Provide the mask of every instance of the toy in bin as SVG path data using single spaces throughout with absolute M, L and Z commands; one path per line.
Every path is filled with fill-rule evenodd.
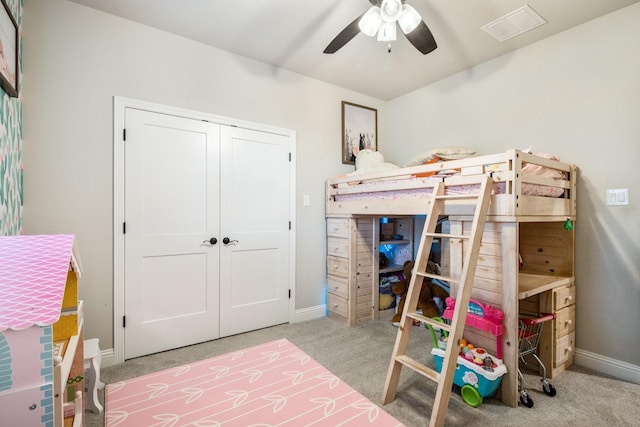
M 499 387 L 503 375 L 508 371 L 502 361 L 502 345 L 501 338 L 503 334 L 503 313 L 499 310 L 471 299 L 469 303 L 465 325 L 488 332 L 496 336 L 497 350 L 497 357 L 490 354 L 484 349 L 475 347 L 463 338 L 453 381 L 454 384 L 460 387 L 461 396 L 464 402 L 473 407 L 479 406 L 484 398 L 493 396 Z M 446 345 L 446 332 L 441 329 L 439 338 L 433 328 L 429 325 L 434 345 L 431 352 L 434 357 L 437 370 L 441 373 Z M 443 316 L 446 322 L 452 319 L 456 301 L 452 298 L 447 298 Z

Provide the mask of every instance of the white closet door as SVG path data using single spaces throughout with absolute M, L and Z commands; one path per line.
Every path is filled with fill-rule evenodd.
M 211 245 L 204 242 L 213 237 L 219 237 L 219 125 L 162 114 L 127 108 L 125 114 L 126 134 L 125 149 L 125 219 L 126 223 L 125 244 L 125 359 L 219 338 L 219 252 L 221 244 Z
M 289 221 L 290 179 L 289 138 L 281 135 L 223 126 L 221 130 L 221 247 L 220 308 L 221 312 L 220 335 L 225 336 L 288 322 L 289 274 Z M 231 241 L 227 244 L 222 242 L 225 236 Z

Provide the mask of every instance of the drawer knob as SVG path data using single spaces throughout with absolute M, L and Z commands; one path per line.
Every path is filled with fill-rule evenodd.
M 338 307 L 338 304 L 334 303 L 333 307 L 334 305 L 334 308 L 336 308 Z
M 570 354 L 571 354 L 573 350 L 571 346 L 570 346 L 565 349 L 565 353 Z
M 337 285 L 335 285 L 333 286 L 336 291 L 339 287 L 338 285 Z
M 565 302 L 567 302 L 567 303 L 572 301 L 573 297 L 572 296 L 569 296 L 565 297 Z
M 30 404 L 32 405 L 29 405 L 28 409 L 31 410 L 35 410 L 37 407 L 38 406 L 34 403 Z
M 572 320 L 570 319 L 569 319 L 565 321 L 565 324 L 569 326 L 572 324 Z

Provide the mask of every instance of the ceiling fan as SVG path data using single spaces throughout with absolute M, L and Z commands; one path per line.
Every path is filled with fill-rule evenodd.
M 325 49 L 323 53 L 333 54 L 361 32 L 371 37 L 377 34 L 377 40 L 391 42 L 396 39 L 396 22 L 411 44 L 423 54 L 428 54 L 437 48 L 437 44 L 431 32 L 415 8 L 405 3 L 405 0 L 368 0 L 372 5 L 367 11 L 353 21 L 338 34 Z M 391 48 L 389 44 L 389 53 Z

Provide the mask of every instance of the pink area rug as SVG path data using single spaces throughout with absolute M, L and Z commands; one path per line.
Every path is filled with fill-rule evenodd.
M 310 426 L 399 426 L 403 425 L 379 407 L 346 384 L 286 339 L 282 339 L 209 359 L 112 384 L 106 385 L 106 427 L 124 426 L 143 427 L 196 426 L 200 427 L 229 426 L 247 427 L 287 426 L 291 427 Z

